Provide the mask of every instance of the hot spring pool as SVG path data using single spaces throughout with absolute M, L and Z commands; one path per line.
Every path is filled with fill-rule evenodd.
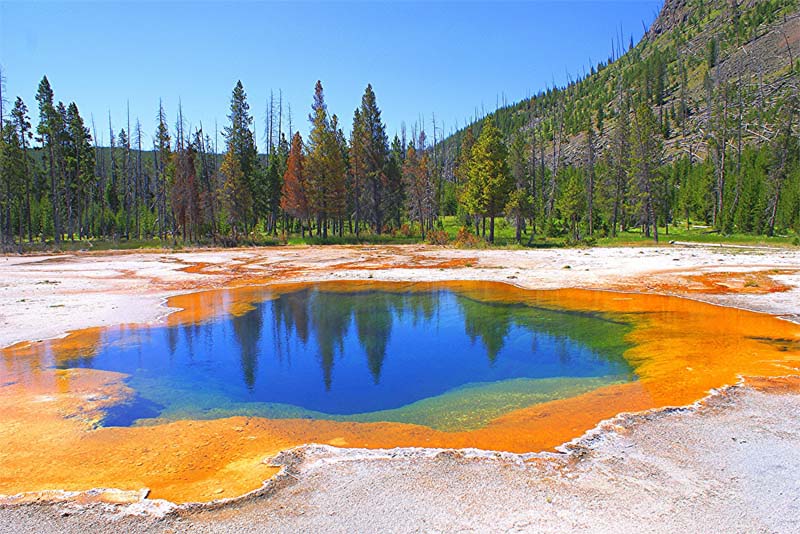
M 176 419 L 204 419 L 243 415 L 271 418 L 306 418 L 363 421 L 390 421 L 420 424 L 443 430 L 476 429 L 500 414 L 537 403 L 576 395 L 601 386 L 635 379 L 634 371 L 622 355 L 630 345 L 624 341 L 631 325 L 607 314 L 570 311 L 521 303 L 484 300 L 448 288 L 422 287 L 349 291 L 316 285 L 288 290 L 262 288 L 252 304 L 232 313 L 215 313 L 204 321 L 144 329 L 113 328 L 104 330 L 93 345 L 57 355 L 52 364 L 59 368 L 88 368 L 125 373 L 136 397 L 109 410 L 104 426 L 124 426 Z M 232 297 L 221 294 L 217 307 L 225 307 Z

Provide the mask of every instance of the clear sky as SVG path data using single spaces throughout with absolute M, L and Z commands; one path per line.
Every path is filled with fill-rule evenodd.
M 116 131 L 124 125 L 127 101 L 133 118 L 139 117 L 148 136 L 153 132 L 159 98 L 163 99 L 168 115 L 174 119 L 180 98 L 185 115 L 194 127 L 201 121 L 207 131 L 225 124 L 231 90 L 239 78 L 243 81 L 256 122 L 261 147 L 268 92 L 282 89 L 285 102 L 291 103 L 294 127 L 306 134 L 315 80 L 322 79 L 329 110 L 339 115 L 347 131 L 366 84 L 372 83 L 390 135 L 398 131 L 403 120 L 409 127 L 424 118 L 429 132 L 432 112 L 448 131 L 483 110 L 490 111 L 500 101 L 515 102 L 578 73 L 610 55 L 612 39 L 622 30 L 626 44 L 632 34 L 636 42 L 657 14 L 661 1 L 458 2 L 379 2 L 323 3 L 220 2 L 41 3 L 0 0 L 0 57 L 10 98 L 23 96 L 34 120 L 38 117 L 34 95 L 41 76 L 47 74 L 58 100 L 75 101 L 88 122 L 91 114 L 105 133 L 110 110 Z M 107 132 L 99 138 L 107 143 Z

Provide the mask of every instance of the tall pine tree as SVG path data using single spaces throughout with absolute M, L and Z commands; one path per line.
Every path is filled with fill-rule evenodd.
M 469 169 L 469 182 L 468 189 L 478 213 L 490 219 L 489 241 L 494 243 L 495 217 L 503 213 L 513 186 L 513 182 L 508 168 L 507 155 L 507 149 L 500 132 L 491 118 L 487 118 L 484 122 L 480 135 L 472 150 Z

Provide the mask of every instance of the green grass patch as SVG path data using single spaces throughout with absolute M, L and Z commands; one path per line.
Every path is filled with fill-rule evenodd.
M 508 249 L 559 248 L 574 246 L 655 246 L 654 238 L 643 235 L 640 228 L 632 228 L 613 237 L 607 236 L 602 229 L 596 232 L 593 238 L 582 237 L 577 243 L 562 235 L 548 236 L 538 232 L 531 238 L 529 232 L 524 232 L 520 243 L 516 242 L 515 227 L 502 217 L 495 220 L 495 241 L 493 245 L 483 242 L 481 247 Z M 408 233 L 376 234 L 364 230 L 359 236 L 351 235 L 323 237 L 293 234 L 286 237 L 260 234 L 238 241 L 235 246 L 328 245 L 396 245 L 425 243 L 417 225 L 413 225 Z M 64 240 L 57 248 L 52 241 L 28 243 L 22 243 L 22 252 L 42 252 L 61 251 L 65 252 L 162 249 L 167 250 L 181 250 L 185 248 L 210 247 L 224 247 L 230 243 L 215 243 L 210 240 L 185 243 L 179 240 L 145 239 L 102 239 Z M 678 221 L 668 228 L 659 227 L 660 246 L 675 241 L 698 243 L 764 246 L 800 246 L 800 234 L 790 233 L 771 237 L 741 233 L 723 234 L 709 227 L 693 225 L 687 228 L 685 222 Z M 443 242 L 445 234 L 449 244 L 455 246 L 462 223 L 456 216 L 445 216 L 440 219 L 436 229 L 437 241 Z

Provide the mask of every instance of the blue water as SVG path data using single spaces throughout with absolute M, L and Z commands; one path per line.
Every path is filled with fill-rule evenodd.
M 136 399 L 111 411 L 105 424 L 121 425 L 193 406 L 212 408 L 216 405 L 250 414 L 254 408 L 259 415 L 276 417 L 301 415 L 306 411 L 334 415 L 360 414 L 397 408 L 474 383 L 499 382 L 515 378 L 594 377 L 631 374 L 631 369 L 621 355 L 627 346 L 622 339 L 629 326 L 604 316 L 539 308 L 523 304 L 492 303 L 469 298 L 448 289 L 397 292 L 383 291 L 335 292 L 314 286 L 276 296 L 264 289 L 265 300 L 239 316 L 228 314 L 194 324 L 167 327 L 107 330 L 98 344 L 77 356 L 58 359 L 59 368 L 84 367 L 128 373 L 128 383 L 137 393 Z

